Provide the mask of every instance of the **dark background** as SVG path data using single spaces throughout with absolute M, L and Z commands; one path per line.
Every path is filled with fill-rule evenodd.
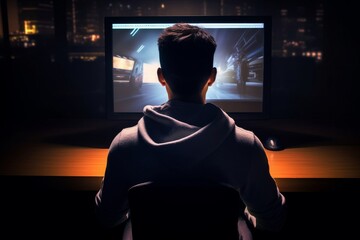
M 93 52 L 104 53 L 104 46 L 101 39 L 97 45 L 74 45 L 67 40 L 69 26 L 65 12 L 71 1 L 53 1 L 54 33 L 49 37 L 40 34 L 37 47 L 25 49 L 13 46 L 9 39 L 7 26 L 6 17 L 10 14 L 2 8 L 3 37 L 1 43 L 1 78 L 2 86 L 1 91 L 4 126 L 16 122 L 30 121 L 45 118 L 106 118 L 106 94 L 104 64 L 104 57 L 99 57 L 94 61 L 70 61 L 69 56 L 75 52 Z M 322 33 L 317 34 L 314 28 L 308 39 L 312 37 L 321 36 L 321 40 L 317 41 L 317 46 L 323 54 L 321 63 L 315 63 L 313 58 L 300 57 L 282 57 L 274 52 L 279 50 L 279 35 L 281 31 L 278 16 L 285 1 L 256 1 L 258 9 L 249 8 L 249 14 L 260 14 L 273 15 L 273 48 L 271 94 L 271 118 L 310 119 L 330 122 L 334 124 L 357 123 L 358 96 L 359 42 L 356 9 L 354 5 L 346 2 L 341 4 L 321 0 L 313 1 L 296 1 L 284 6 L 300 4 L 305 11 L 307 4 L 321 2 L 324 8 Z M 219 13 L 216 8 L 219 1 L 208 1 L 208 13 Z M 225 6 L 236 6 L 236 1 L 223 1 Z M 176 14 L 175 10 L 169 7 L 167 15 Z M 184 7 L 178 14 L 187 14 L 188 8 Z M 127 15 L 135 15 L 137 12 L 128 12 Z M 171 6 L 174 1 L 165 1 Z M 101 33 L 101 18 L 98 22 Z M 294 15 L 289 21 L 298 18 Z M 136 1 L 141 7 L 142 1 Z M 6 6 L 5 1 L 1 1 L 2 5 Z M 194 9 L 190 14 L 197 14 Z M 228 14 L 236 13 L 229 10 Z M 182 6 L 187 6 L 186 0 Z
M 2 35 L 0 44 L 1 118 L 1 150 L 6 149 L 9 138 L 13 137 L 15 132 L 47 119 L 106 119 L 106 96 L 104 59 L 100 56 L 96 61 L 70 63 L 68 57 L 70 52 L 103 52 L 103 45 L 87 46 L 72 46 L 67 40 L 67 20 L 66 10 L 72 1 L 54 0 L 54 37 L 49 39 L 39 36 L 37 47 L 24 49 L 13 46 L 10 41 L 8 25 L 12 12 L 5 11 L 9 1 L 1 0 Z M 359 134 L 359 83 L 360 57 L 358 15 L 357 6 L 349 1 L 291 1 L 293 5 L 320 2 L 324 4 L 324 16 L 321 46 L 323 57 L 321 64 L 314 63 L 314 59 L 301 57 L 282 57 L 274 53 L 272 61 L 271 104 L 270 119 L 301 120 L 327 125 L 338 129 L 344 136 L 351 135 L 355 139 Z M 95 191 L 73 191 L 68 189 L 47 187 L 50 178 L 26 178 L 6 176 L 0 178 L 2 192 L 0 202 L 3 233 L 13 239 L 32 236 L 41 239 L 59 239 L 77 237 L 81 239 L 102 239 L 104 234 L 96 223 L 92 211 Z M 356 236 L 359 210 L 358 190 L 338 188 L 335 184 L 331 191 L 319 192 L 284 192 L 290 204 L 289 222 L 283 234 L 273 239 L 352 239 Z M 274 15 L 273 34 L 275 39 L 282 30 L 275 18 L 280 11 L 280 6 L 288 1 L 255 1 L 260 8 L 259 14 Z M 177 12 L 176 7 L 170 8 L 166 15 L 183 14 L 190 10 L 192 14 L 198 13 L 195 4 L 201 1 L 182 1 L 185 7 Z M 207 1 L 209 7 L 208 14 L 220 14 L 217 9 L 220 1 Z M 223 9 L 228 14 L 237 14 L 230 7 L 247 1 L 227 1 L 222 1 L 231 10 Z M 107 140 L 111 139 L 115 131 L 104 133 Z M 107 143 L 101 142 L 96 144 L 105 147 Z M 170 5 L 177 1 L 163 1 Z M 150 1 L 135 1 L 141 4 Z M 136 12 L 126 13 L 135 16 Z M 273 49 L 277 49 L 277 40 Z

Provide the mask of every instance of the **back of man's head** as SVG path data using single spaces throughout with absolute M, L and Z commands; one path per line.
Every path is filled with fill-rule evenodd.
M 172 91 L 176 94 L 186 96 L 194 95 L 200 92 L 206 81 L 210 76 L 213 65 L 214 54 L 216 49 L 216 43 L 213 37 L 202 28 L 185 23 L 178 23 L 165 29 L 158 39 L 159 55 L 161 68 L 164 76 Z

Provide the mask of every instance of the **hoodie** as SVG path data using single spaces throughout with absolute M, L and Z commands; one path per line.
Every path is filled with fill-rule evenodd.
M 279 191 L 275 181 L 270 174 L 268 162 L 263 146 L 254 133 L 237 126 L 234 120 L 221 109 L 211 103 L 199 104 L 171 100 L 159 106 L 144 106 L 144 115 L 135 126 L 123 129 L 113 140 L 110 146 L 107 161 L 107 165 L 101 186 L 95 198 L 96 212 L 101 222 L 106 226 L 112 227 L 126 221 L 128 212 L 127 191 L 131 186 L 148 181 L 208 181 L 219 182 L 230 185 L 238 190 L 241 198 L 246 207 L 245 213 L 257 228 L 269 230 L 279 230 L 284 223 L 285 211 L 285 199 Z

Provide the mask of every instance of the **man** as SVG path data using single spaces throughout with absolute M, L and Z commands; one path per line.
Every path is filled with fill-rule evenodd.
M 201 28 L 183 23 L 179 23 L 165 29 L 158 39 L 159 54 L 161 67 L 157 71 L 158 79 L 161 85 L 165 87 L 168 97 L 168 101 L 159 106 L 144 106 L 144 115 L 135 126 L 123 129 L 114 139 L 109 149 L 106 170 L 102 185 L 95 198 L 97 215 L 105 226 L 114 227 L 126 221 L 128 216 L 127 190 L 134 185 L 142 182 L 153 181 L 182 180 L 196 179 L 214 181 L 228 184 L 237 189 L 246 207 L 245 214 L 255 228 L 276 231 L 281 229 L 285 220 L 285 201 L 269 171 L 268 161 L 263 146 L 257 137 L 252 132 L 239 127 L 235 123 L 223 110 L 212 104 L 206 102 L 206 95 L 208 88 L 215 82 L 217 70 L 213 66 L 213 61 L 216 45 L 214 38 Z M 243 222 L 239 218 L 239 230 L 241 236 L 247 235 Z M 129 228 L 125 233 L 132 233 Z

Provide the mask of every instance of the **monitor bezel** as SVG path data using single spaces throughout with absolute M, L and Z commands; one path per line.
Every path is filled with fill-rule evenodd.
M 113 79 L 112 70 L 113 39 L 112 30 L 112 23 L 173 23 L 177 22 L 198 23 L 206 22 L 207 23 L 229 23 L 233 22 L 238 23 L 264 23 L 264 63 L 262 111 L 260 112 L 243 112 L 239 111 L 235 112 L 227 112 L 227 114 L 236 120 L 251 120 L 268 119 L 270 116 L 271 71 L 272 43 L 272 21 L 271 16 L 112 16 L 104 18 L 105 47 L 105 64 L 106 98 L 106 104 L 107 118 L 111 120 L 138 120 L 143 116 L 143 112 L 114 112 L 114 105 Z

